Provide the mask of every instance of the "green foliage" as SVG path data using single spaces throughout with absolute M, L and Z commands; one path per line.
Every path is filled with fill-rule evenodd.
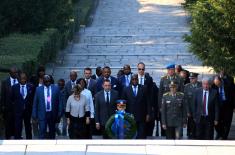
M 235 75 L 235 26 L 234 28 L 235 22 L 235 0 L 199 0 L 196 4 L 192 6 L 191 10 L 190 10 L 192 18 L 191 29 L 191 35 L 186 37 L 186 40 L 190 42 L 191 44 L 190 50 L 195 54 L 203 61 L 204 65 L 212 66 L 217 71 L 221 69 L 225 69 L 229 74 Z
M 61 42 L 60 33 L 55 29 L 50 29 L 43 32 L 39 35 L 39 34 L 35 35 L 31 34 L 12 34 L 7 37 L 3 38 L 0 39 L 0 65 L 7 68 L 13 65 L 17 66 L 25 71 L 30 74 L 34 71 L 38 64 L 43 64 L 49 61 L 49 60 L 53 60 L 54 57 L 60 47 Z

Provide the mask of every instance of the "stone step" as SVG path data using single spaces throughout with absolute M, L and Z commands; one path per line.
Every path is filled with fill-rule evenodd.
M 90 36 L 82 35 L 84 36 L 80 36 L 77 41 L 80 43 L 100 44 L 116 44 L 120 43 L 125 44 L 140 44 L 138 43 L 147 44 L 159 44 L 166 43 L 164 44 L 177 43 L 184 43 L 182 36 L 161 37 L 153 36 L 139 36 L 127 37 L 109 36 Z
M 125 37 L 138 36 L 147 36 L 151 37 L 169 36 L 182 36 L 190 33 L 189 30 L 174 30 L 170 31 L 166 30 L 167 31 L 161 30 L 153 30 L 137 31 L 136 32 L 132 31 L 124 30 L 124 29 L 121 31 L 115 30 L 108 32 L 110 31 L 102 32 L 97 31 L 95 32 L 90 31 L 86 32 L 81 32 L 80 35 L 91 36 L 121 36 Z
M 160 33 L 158 32 L 165 31 L 174 32 L 178 31 L 187 32 L 189 31 L 189 27 L 175 26 L 158 26 L 160 27 L 153 26 L 155 27 L 150 28 L 152 27 L 133 28 L 133 27 L 128 28 L 128 27 L 123 28 L 117 27 L 101 27 L 96 28 L 92 27 L 84 29 L 83 29 L 82 33 L 109 33 L 111 34 L 119 32 L 135 33 L 138 32 L 147 32 L 145 33 L 151 32 Z

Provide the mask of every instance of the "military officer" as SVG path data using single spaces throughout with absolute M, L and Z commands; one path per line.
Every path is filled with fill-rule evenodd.
M 160 82 L 159 93 L 158 100 L 160 113 L 161 111 L 161 106 L 163 94 L 168 92 L 170 91 L 169 84 L 170 84 L 172 80 L 173 81 L 177 82 L 178 86 L 177 84 L 177 91 L 183 92 L 184 87 L 184 83 L 182 78 L 177 74 L 175 72 L 175 64 L 169 64 L 169 66 L 168 64 L 166 68 L 167 70 L 167 74 L 161 78 Z M 161 136 L 165 136 L 165 129 L 164 131 L 162 127 L 161 129 Z M 161 122 L 161 117 L 160 120 Z M 162 125 L 162 122 L 161 123 Z
M 189 75 L 190 81 L 190 83 L 186 84 L 184 90 L 185 99 L 185 103 L 187 107 L 187 116 L 188 120 L 187 125 L 187 135 L 189 139 L 194 139 L 195 137 L 195 132 L 196 134 L 195 127 L 195 123 L 193 119 L 193 115 L 192 112 L 194 111 L 193 98 L 194 91 L 198 88 L 202 87 L 201 81 L 200 83 L 198 80 L 198 73 L 196 73 L 190 72 L 190 77 Z
M 162 120 L 162 126 L 165 131 L 166 129 L 166 138 L 169 139 L 180 139 L 182 134 L 182 127 L 186 127 L 186 108 L 184 102 L 184 93 L 180 92 L 177 92 L 177 86 L 176 82 L 172 81 L 169 86 L 170 88 L 170 92 L 165 93 L 162 98 L 162 110 L 161 114 Z

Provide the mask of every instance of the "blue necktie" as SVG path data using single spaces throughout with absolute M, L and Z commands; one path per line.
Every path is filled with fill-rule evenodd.
M 137 96 L 137 89 L 135 85 L 134 88 L 134 95 Z
M 24 91 L 24 86 L 22 84 L 21 89 L 21 94 L 24 99 L 25 94 Z
M 50 94 L 50 90 L 48 86 L 47 93 L 47 105 L 46 109 L 49 110 L 50 110 L 50 100 L 49 102 Z
M 126 77 L 126 87 L 130 86 L 129 85 L 129 82 L 128 75 Z

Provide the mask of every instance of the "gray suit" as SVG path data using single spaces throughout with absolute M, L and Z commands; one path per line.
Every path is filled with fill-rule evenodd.
M 95 96 L 96 92 L 96 80 L 90 78 L 89 80 L 90 80 L 88 85 L 87 83 L 87 89 L 91 91 L 93 98 Z
M 95 121 L 96 123 L 100 123 L 101 126 L 105 126 L 105 125 L 107 121 L 111 116 L 111 115 L 115 114 L 116 106 L 116 100 L 118 100 L 119 95 L 117 91 L 113 90 L 111 90 L 110 101 L 109 105 L 107 105 L 105 99 L 104 94 L 104 90 L 100 90 L 95 96 Z
M 68 98 L 71 94 L 72 96 L 73 91 L 72 93 L 72 87 L 71 80 L 69 80 L 65 85 L 64 89 L 65 93 L 65 97 L 66 103 Z M 76 81 L 75 82 L 76 84 Z M 66 106 L 65 105 L 65 107 L 66 107 Z

